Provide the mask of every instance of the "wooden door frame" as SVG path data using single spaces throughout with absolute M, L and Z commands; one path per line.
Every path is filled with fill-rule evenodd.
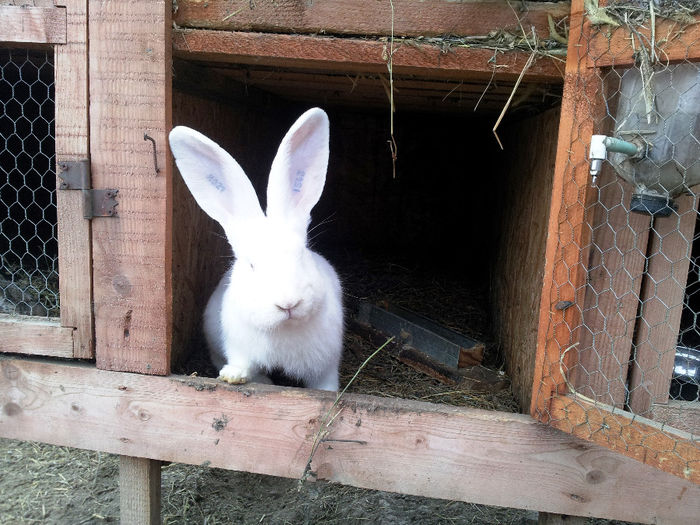
M 60 320 L 20 316 L 0 316 L 0 329 L 3 333 L 2 351 L 8 352 L 71 358 L 91 358 L 94 354 L 93 339 L 91 251 L 90 245 L 91 223 L 83 217 L 81 192 L 56 190 L 59 279 Z M 63 162 L 88 158 L 87 39 L 86 0 L 61 0 L 62 6 L 32 7 L 0 6 L 0 41 L 5 45 L 15 44 L 19 47 L 52 47 L 54 52 L 55 96 L 55 143 L 57 174 Z M 61 184 L 57 176 L 56 189 Z
M 586 222 L 593 198 L 587 154 L 591 135 L 596 132 L 595 125 L 605 113 L 601 67 L 629 67 L 635 64 L 627 33 L 620 28 L 607 35 L 600 31 L 593 39 L 590 23 L 586 17 L 583 0 L 573 0 L 572 5 L 564 91 L 551 205 L 544 277 L 538 332 L 538 343 L 531 409 L 533 417 L 552 426 L 615 450 L 683 478 L 700 482 L 700 450 L 690 433 L 666 427 L 650 419 L 630 414 L 617 407 L 584 397 L 574 391 L 565 374 L 577 365 L 575 348 L 584 336 L 582 328 L 588 282 L 589 247 L 591 243 L 591 231 Z M 664 48 L 669 61 L 700 60 L 700 26 L 694 25 L 678 37 L 669 39 Z M 670 34 L 675 24 L 664 21 L 656 25 L 657 35 Z

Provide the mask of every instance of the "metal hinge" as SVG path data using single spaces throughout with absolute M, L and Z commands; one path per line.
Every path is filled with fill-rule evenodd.
M 94 217 L 112 217 L 116 216 L 116 209 L 117 203 L 116 198 L 118 191 L 117 189 L 91 189 L 89 161 L 85 159 L 77 161 L 63 161 L 59 163 L 59 176 L 62 181 L 59 187 L 60 190 L 81 190 L 83 194 L 83 216 L 87 219 L 91 219 Z

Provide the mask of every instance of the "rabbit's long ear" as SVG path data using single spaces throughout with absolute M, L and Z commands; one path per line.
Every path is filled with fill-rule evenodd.
M 267 216 L 272 217 L 279 217 L 305 232 L 309 222 L 311 210 L 319 200 L 325 183 L 329 154 L 329 124 L 327 114 L 319 108 L 314 108 L 304 113 L 293 125 L 282 140 L 271 168 L 267 191 Z
M 190 191 L 201 208 L 211 217 L 220 223 L 228 234 L 238 224 L 247 220 L 262 217 L 263 213 L 253 186 L 237 162 L 217 144 L 199 132 L 183 126 L 177 126 L 169 134 L 170 146 L 178 168 Z

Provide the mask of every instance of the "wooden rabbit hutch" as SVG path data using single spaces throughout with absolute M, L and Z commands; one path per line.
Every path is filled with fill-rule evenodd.
M 624 73 L 640 60 L 623 28 L 590 23 L 605 11 L 584 13 L 582 0 L 566 3 L 476 1 L 370 2 L 240 1 L 116 2 L 0 2 L 2 132 L 2 275 L 0 301 L 0 435 L 120 454 L 124 522 L 158 522 L 160 460 L 190 463 L 295 478 L 310 468 L 318 479 L 376 489 L 579 516 L 596 516 L 650 523 L 690 523 L 700 510 L 698 430 L 698 400 L 671 395 L 668 385 L 678 375 L 677 334 L 692 331 L 682 312 L 692 310 L 696 201 L 680 194 L 669 218 L 629 213 L 630 188 L 605 164 L 594 187 L 589 181 L 589 137 L 619 132 L 613 106 L 624 97 Z M 175 170 L 166 140 L 172 125 L 185 124 L 208 134 L 236 157 L 258 186 L 285 130 L 303 110 L 313 106 L 326 108 L 331 120 L 331 158 L 326 192 L 313 217 L 332 217 L 318 245 L 343 272 L 363 257 L 413 262 L 431 272 L 451 272 L 467 287 L 482 284 L 495 343 L 502 351 L 516 401 L 527 415 L 360 394 L 345 394 L 323 444 L 311 454 L 321 424 L 336 398 L 332 393 L 269 385 L 230 386 L 210 378 L 173 374 L 197 347 L 200 312 L 229 255 L 215 225 L 199 210 Z M 651 36 L 647 23 L 633 29 L 671 64 L 699 61 L 698 26 L 686 22 L 680 32 L 660 13 Z M 504 107 L 508 109 L 497 131 L 503 151 L 491 131 Z

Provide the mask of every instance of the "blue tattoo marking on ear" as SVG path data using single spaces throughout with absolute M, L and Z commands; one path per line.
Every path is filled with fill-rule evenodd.
M 301 170 L 298 170 L 295 177 L 292 188 L 293 192 L 300 192 L 302 188 L 303 182 L 305 175 L 305 171 Z
M 212 174 L 207 174 L 206 178 L 213 187 L 220 192 L 224 192 L 226 188 L 226 187 L 216 176 Z

